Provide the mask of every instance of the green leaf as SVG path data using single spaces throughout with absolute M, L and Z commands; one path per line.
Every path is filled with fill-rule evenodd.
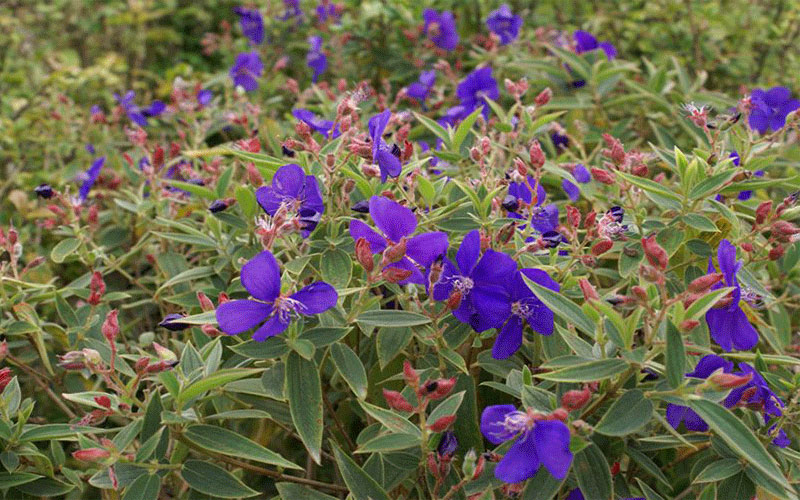
M 389 327 L 379 329 L 376 338 L 376 349 L 381 369 L 385 368 L 411 341 L 413 335 L 410 327 L 401 327 L 397 328 Z
M 453 136 L 452 146 L 452 150 L 457 152 L 480 114 L 481 114 L 483 108 L 480 106 L 462 120 L 458 126 Z
M 31 482 L 43 476 L 24 472 L 19 472 L 17 473 L 0 473 L 0 489 L 5 490 L 12 487 Z
M 747 426 L 727 409 L 717 404 L 707 400 L 690 400 L 689 405 L 729 447 L 755 467 L 782 486 L 787 490 L 791 491 L 791 487 L 775 461 L 767 451 L 764 446 Z
M 167 183 L 177 188 L 195 195 L 212 201 L 218 198 L 214 191 L 206 187 L 186 182 L 175 180 L 166 180 Z
M 435 199 L 436 193 L 433 183 L 424 176 L 417 176 L 415 179 L 417 183 L 417 186 L 421 194 L 427 205 L 431 205 Z
M 345 483 L 349 489 L 351 494 L 355 500 L 390 500 L 387 494 L 375 480 L 372 476 L 359 467 L 357 463 L 339 448 L 335 442 L 331 441 L 331 445 L 338 468 Z
M 359 403 L 366 413 L 378 421 L 389 430 L 396 433 L 407 434 L 411 434 L 421 436 L 421 432 L 418 427 L 407 419 L 392 411 L 372 405 L 363 401 L 359 401 Z
M 285 483 L 276 483 L 275 486 L 278 491 L 281 500 L 337 500 L 336 498 L 295 483 L 283 482 Z
M 692 227 L 701 231 L 708 232 L 719 232 L 719 230 L 712 220 L 700 214 L 688 214 L 681 217 L 683 222 Z
M 662 197 L 678 202 L 682 199 L 673 191 L 667 188 L 663 185 L 652 180 L 618 171 L 616 171 L 614 175 L 618 175 L 628 182 L 640 188 L 647 193 L 656 194 Z
M 251 189 L 246 186 L 241 185 L 236 187 L 234 194 L 236 200 L 242 212 L 246 217 L 251 218 L 255 216 L 258 210 L 258 204 L 255 195 Z
M 354 453 L 371 453 L 397 451 L 420 446 L 420 437 L 417 435 L 392 433 L 378 436 L 362 444 Z
M 636 479 L 637 483 L 642 490 L 645 496 L 645 500 L 664 500 L 664 498 L 660 495 L 653 489 L 640 479 L 637 477 Z
M 726 170 L 726 171 L 719 173 L 705 179 L 691 189 L 689 193 L 689 197 L 691 200 L 695 200 L 714 194 L 738 172 L 735 170 Z
M 320 270 L 323 280 L 340 289 L 345 288 L 350 280 L 353 266 L 351 256 L 346 252 L 340 249 L 329 249 L 322 254 L 320 264 Z
M 597 445 L 590 442 L 590 444 L 574 455 L 572 468 L 578 481 L 579 487 L 586 500 L 610 500 L 612 497 L 612 479 L 610 474 L 609 465 L 604 455 Z
M 557 480 L 547 471 L 545 467 L 540 467 L 536 474 L 529 480 L 527 486 L 522 494 L 522 500 L 552 500 L 555 496 L 563 483 L 563 480 Z
M 551 371 L 533 375 L 537 378 L 558 382 L 586 382 L 604 380 L 624 371 L 628 365 L 626 362 L 620 359 L 603 359 L 584 363 L 582 363 Z
M 728 294 L 732 290 L 731 286 L 710 291 L 700 298 L 694 301 L 687 309 L 684 316 L 684 319 L 693 319 L 697 320 L 716 304 L 716 302 Z
M 157 294 L 164 289 L 181 283 L 211 276 L 215 274 L 213 267 L 209 266 L 199 266 L 197 267 L 193 267 L 174 276 L 165 282 L 157 289 L 156 294 Z M 214 322 L 217 320 L 214 317 Z
M 717 482 L 732 476 L 744 470 L 739 460 L 732 458 L 722 458 L 710 463 L 700 472 L 694 480 L 695 483 Z
M 407 327 L 423 325 L 431 322 L 430 318 L 417 313 L 407 311 L 395 310 L 371 310 L 363 313 L 354 320 L 367 326 L 382 327 Z
M 107 429 L 66 424 L 47 424 L 35 426 L 26 426 L 19 438 L 19 442 L 31 442 L 53 440 L 71 440 L 76 439 L 78 434 L 98 434 L 115 431 L 117 429 Z
M 208 391 L 226 384 L 235 380 L 238 380 L 261 372 L 264 369 L 253 369 L 232 368 L 220 370 L 208 376 L 191 383 L 180 391 L 178 398 L 178 407 L 182 408 L 183 404 Z
M 364 367 L 358 356 L 349 346 L 340 343 L 336 343 L 330 346 L 331 356 L 337 369 L 353 392 L 361 399 L 365 399 L 367 394 L 368 384 L 366 372 Z
M 649 400 L 645 398 L 643 392 L 638 389 L 628 391 L 618 399 L 612 405 L 595 427 L 595 432 L 606 435 L 613 436 L 623 436 L 631 434 L 637 431 L 643 427 L 650 421 L 654 407 L 653 403 Z
M 314 362 L 305 359 L 295 352 L 290 352 L 287 358 L 285 371 L 286 381 L 285 394 L 288 400 L 291 417 L 301 439 L 317 465 L 321 463 L 321 451 L 323 432 L 323 406 L 321 385 L 319 375 L 319 370 Z
M 59 242 L 51 251 L 50 255 L 52 260 L 57 263 L 63 263 L 67 257 L 76 251 L 81 245 L 81 241 L 76 238 L 68 238 Z
M 432 423 L 441 418 L 446 416 L 455 415 L 461 405 L 465 395 L 465 391 L 461 391 L 452 395 L 437 405 L 430 413 L 427 419 L 428 422 Z
M 160 491 L 161 479 L 157 474 L 146 474 L 138 477 L 128 486 L 122 498 L 124 500 L 157 500 Z
M 686 356 L 684 343 L 682 337 L 671 321 L 668 321 L 666 331 L 666 374 L 669 385 L 673 388 L 679 387 L 684 380 L 686 368 L 685 370 Z
M 204 449 L 231 456 L 257 461 L 278 467 L 302 470 L 302 468 L 278 454 L 251 440 L 238 433 L 222 427 L 200 424 L 196 424 L 186 428 L 183 435 L 188 440 Z
M 446 129 L 433 120 L 425 116 L 415 112 L 414 114 L 418 121 L 419 121 L 439 138 L 443 141 L 447 149 L 452 149 L 449 135 Z
M 523 274 L 523 278 L 533 292 L 549 309 L 569 323 L 573 324 L 578 328 L 594 338 L 596 327 L 594 322 L 573 302 L 559 293 L 551 290 L 531 280 Z
M 191 488 L 199 492 L 217 498 L 244 498 L 251 497 L 261 494 L 252 489 L 245 485 L 234 476 L 222 468 L 211 463 L 198 460 L 188 460 L 181 469 L 181 475 Z
M 227 189 L 235 170 L 235 163 L 229 167 L 218 177 L 216 187 L 216 193 L 217 198 L 225 198 L 225 196 Z

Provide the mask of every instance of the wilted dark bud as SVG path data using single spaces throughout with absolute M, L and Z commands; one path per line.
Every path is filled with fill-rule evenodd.
M 606 239 L 600 241 L 594 245 L 593 245 L 591 249 L 591 253 L 595 256 L 601 255 L 609 250 L 613 247 L 613 241 Z
M 35 194 L 39 197 L 45 199 L 50 199 L 54 195 L 54 191 L 50 185 L 45 183 L 46 184 L 41 184 L 34 189 Z
M 351 207 L 351 211 L 352 210 L 359 213 L 369 213 L 369 201 L 367 200 L 362 200 L 356 203 Z
M 356 241 L 355 250 L 356 258 L 360 265 L 369 273 L 373 272 L 374 266 L 374 261 L 369 242 L 365 238 L 361 237 Z
M 386 401 L 388 406 L 393 409 L 404 412 L 413 412 L 413 407 L 400 392 L 383 389 L 383 395 Z
M 381 270 L 382 278 L 391 283 L 398 283 L 409 278 L 412 274 L 412 271 L 395 267 L 388 267 Z
M 184 316 L 181 314 L 173 313 L 167 315 L 158 325 L 170 331 L 179 331 L 184 330 L 191 327 L 192 325 L 185 323 L 179 322 Z
M 695 279 L 688 285 L 687 290 L 692 293 L 699 294 L 703 293 L 709 289 L 712 286 L 721 281 L 723 277 L 723 273 L 712 273 Z
M 442 435 L 437 448 L 437 453 L 440 460 L 444 459 L 447 460 L 451 459 L 458 447 L 458 441 L 455 435 L 452 431 L 447 431 Z
M 756 224 L 763 224 L 766 220 L 772 210 L 772 202 L 770 199 L 759 204 L 755 212 L 755 220 Z
M 452 425 L 456 418 L 456 415 L 448 415 L 450 416 L 445 416 L 438 419 L 427 427 L 434 432 L 443 432 Z
M 529 149 L 529 152 L 531 164 L 534 168 L 539 168 L 543 166 L 546 160 L 544 153 L 538 140 L 534 140 L 532 144 Z
M 510 241 L 514 234 L 516 225 L 512 222 L 502 227 L 498 232 L 496 239 L 497 243 L 501 244 L 505 244 Z
M 641 240 L 645 255 L 651 265 L 661 270 L 666 270 L 668 263 L 668 257 L 667 253 L 656 241 L 655 236 L 650 236 Z
M 549 231 L 541 235 L 541 240 L 545 243 L 545 247 L 549 248 L 553 248 L 557 247 L 560 243 L 564 241 L 563 236 L 559 233 L 555 231 Z
M 511 212 L 516 211 L 519 206 L 518 200 L 515 196 L 511 195 L 507 195 L 504 199 L 502 203 L 502 207 Z
M 615 175 L 613 173 L 594 167 L 590 169 L 593 178 L 597 181 L 603 184 L 611 185 L 615 183 L 616 181 Z
M 548 87 L 543 90 L 535 97 L 534 102 L 536 106 L 543 106 L 547 104 L 551 100 L 552 96 L 552 90 Z
M 561 407 L 569 411 L 577 410 L 584 407 L 588 403 L 591 398 L 591 393 L 586 387 L 582 390 L 572 390 L 565 392 L 561 399 Z
M 289 157 L 293 157 L 295 156 L 295 152 L 284 145 L 282 143 L 281 147 L 281 151 L 283 155 Z
M 785 246 L 779 244 L 770 249 L 768 256 L 769 260 L 775 261 L 779 259 L 784 255 L 785 251 Z
M 579 210 L 575 207 L 570 205 L 566 205 L 567 220 L 571 227 L 576 228 L 580 226 L 581 219 L 581 215 Z
M 219 199 L 214 201 L 209 205 L 208 210 L 212 213 L 218 213 L 223 211 L 227 209 L 229 205 L 226 200 Z
M 585 278 L 581 278 L 578 283 L 581 290 L 583 294 L 584 298 L 587 302 L 600 299 L 599 295 L 593 285 Z
M 119 332 L 118 315 L 118 310 L 114 309 L 108 313 L 101 328 L 101 331 L 104 337 L 110 342 L 114 342 L 115 339 Z

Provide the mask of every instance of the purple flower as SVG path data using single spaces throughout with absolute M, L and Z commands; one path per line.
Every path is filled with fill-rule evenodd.
M 368 125 L 369 132 L 372 143 L 372 150 L 373 162 L 379 166 L 382 182 L 386 182 L 388 176 L 394 177 L 398 177 L 402 170 L 402 165 L 399 157 L 394 154 L 383 138 L 384 131 L 391 117 L 391 111 L 387 109 L 381 113 L 370 118 Z
M 442 232 L 430 232 L 412 236 L 417 226 L 416 217 L 410 209 L 384 197 L 372 196 L 369 201 L 369 215 L 381 233 L 375 231 L 362 221 L 355 219 L 351 220 L 349 230 L 351 237 L 355 240 L 364 237 L 369 244 L 371 252 L 375 254 L 381 253 L 389 247 L 405 246 L 405 251 L 400 259 L 387 265 L 386 267 L 403 269 L 411 272 L 410 277 L 398 283 L 402 285 L 408 283 L 425 284 L 425 279 L 419 268 L 428 268 L 447 251 L 448 243 L 447 234 Z
M 263 18 L 257 9 L 247 9 L 243 7 L 237 7 L 233 10 L 239 17 L 240 26 L 241 26 L 243 34 L 255 45 L 262 43 L 264 36 L 264 29 Z
M 435 70 L 428 71 L 425 71 L 420 74 L 418 81 L 413 83 L 406 88 L 406 94 L 410 97 L 418 100 L 421 102 L 425 101 L 435 82 L 436 76 Z
M 149 107 L 143 110 L 134 103 L 135 93 L 133 90 L 126 92 L 123 97 L 115 93 L 114 98 L 124 110 L 131 121 L 144 128 L 148 124 L 147 117 L 157 116 L 162 113 L 166 109 L 166 105 L 161 100 L 154 100 Z
M 576 202 L 580 197 L 580 188 L 570 181 L 566 179 L 562 179 L 562 188 L 565 192 L 571 201 Z
M 85 201 L 91 189 L 97 180 L 100 174 L 106 159 L 104 155 L 95 160 L 87 171 L 79 176 L 78 180 L 82 182 L 79 188 L 79 197 L 80 202 Z
M 292 115 L 297 119 L 307 124 L 310 128 L 328 138 L 337 138 L 340 134 L 339 124 L 336 124 L 334 128 L 334 122 L 319 117 L 309 110 L 301 109 L 296 109 L 292 111 Z
M 328 0 L 322 0 L 320 4 L 316 7 L 316 13 L 319 23 L 325 23 L 329 19 L 339 22 L 341 15 L 341 10 L 337 5 L 332 3 Z
M 499 91 L 497 82 L 492 76 L 492 68 L 487 66 L 473 71 L 469 74 L 458 84 L 456 93 L 460 100 L 463 107 L 467 110 L 463 116 L 467 115 L 473 111 L 479 106 L 483 106 L 483 112 L 484 118 L 488 118 L 488 106 L 485 105 L 487 97 L 493 100 L 499 99 Z
M 559 150 L 567 149 L 569 145 L 569 138 L 567 135 L 561 134 L 557 132 L 552 132 L 550 135 L 551 140 L 555 148 Z
M 509 297 L 511 314 L 496 338 L 492 351 L 493 359 L 505 359 L 511 356 L 520 348 L 523 338 L 523 321 L 528 323 L 535 332 L 547 336 L 552 334 L 554 326 L 554 313 L 542 303 L 530 289 L 523 279 L 523 275 L 536 283 L 556 292 L 560 291 L 560 285 L 550 278 L 545 271 L 529 268 L 516 271 L 507 286 Z
M 470 114 L 473 110 L 461 105 L 457 105 L 446 110 L 444 116 L 440 117 L 437 121 L 439 124 L 445 127 L 449 126 L 454 127 L 457 123 Z
M 158 325 L 170 331 L 181 331 L 189 328 L 193 325 L 179 321 L 185 317 L 183 314 L 173 313 L 165 316 L 162 320 Z
M 437 448 L 437 453 L 440 459 L 448 459 L 452 458 L 458 447 L 458 441 L 455 435 L 452 431 L 445 431 L 442 435 Z
M 505 45 L 513 41 L 518 37 L 520 29 L 523 23 L 523 19 L 520 16 L 514 15 L 510 8 L 507 4 L 504 4 L 496 10 L 490 13 L 486 21 L 488 29 L 499 37 L 502 45 Z
M 221 330 L 226 334 L 235 335 L 258 326 L 252 337 L 255 341 L 263 341 L 267 338 L 280 334 L 289 326 L 292 317 L 300 314 L 307 315 L 319 314 L 335 306 L 339 296 L 333 286 L 324 282 L 315 282 L 290 295 L 281 294 L 281 278 L 279 265 L 274 256 L 268 251 L 263 251 L 243 266 L 241 272 L 241 283 L 255 300 L 235 300 L 221 304 L 216 311 L 216 317 Z
M 454 316 L 463 323 L 469 324 L 476 332 L 482 332 L 491 328 L 499 328 L 505 323 L 512 311 L 511 297 L 506 285 L 512 278 L 517 266 L 513 259 L 505 254 L 491 249 L 480 255 L 481 246 L 479 230 L 473 230 L 465 236 L 456 255 L 456 264 L 445 258 L 441 274 L 431 286 L 431 294 L 434 300 L 440 301 L 448 300 Z
M 521 219 L 531 218 L 531 225 L 537 232 L 544 233 L 555 230 L 558 225 L 559 209 L 555 204 L 542 206 L 546 198 L 546 193 L 543 187 L 531 176 L 527 176 L 527 182 L 513 182 L 509 184 L 508 193 L 502 204 L 509 211 L 508 216 L 512 218 Z M 537 196 L 534 204 L 531 186 L 535 186 Z M 516 204 L 512 203 L 516 199 Z
M 423 13 L 424 23 L 424 31 L 433 43 L 440 48 L 450 52 L 455 49 L 459 41 L 459 37 L 454 17 L 452 11 L 442 11 L 441 13 L 432 9 L 425 9 Z
M 202 89 L 197 92 L 196 97 L 198 103 L 202 108 L 208 105 L 213 97 L 212 91 L 207 89 Z
M 763 134 L 769 131 L 776 131 L 781 129 L 785 124 L 787 115 L 792 112 L 800 108 L 800 100 L 792 98 L 790 90 L 784 87 L 774 87 L 768 90 L 756 89 L 752 91 L 750 99 L 751 103 L 751 110 L 749 120 L 749 124 L 750 128 Z
M 576 164 L 572 172 L 572 173 L 576 180 L 580 183 L 589 183 L 591 180 L 591 175 L 583 164 Z
M 708 431 L 708 426 L 702 418 L 688 406 L 678 405 L 669 403 L 667 407 L 666 414 L 666 419 L 675 430 L 679 427 L 682 421 L 687 429 L 692 431 L 703 432 Z M 684 374 L 688 377 L 706 379 L 713 373 L 720 369 L 725 373 L 732 373 L 733 367 L 733 362 L 728 361 L 721 357 L 714 355 L 705 355 L 698 363 L 694 371 Z
M 301 9 L 299 4 L 299 0 L 283 0 L 285 11 L 283 15 L 277 18 L 280 20 L 285 21 L 293 18 L 297 18 L 297 22 L 300 23 L 303 13 Z
M 262 75 L 264 67 L 257 51 L 252 51 L 238 54 L 234 64 L 229 73 L 235 86 L 240 86 L 247 91 L 252 91 L 258 88 L 258 79 Z
M 518 410 L 512 405 L 495 405 L 485 408 L 481 416 L 480 429 L 485 438 L 493 444 L 499 444 L 514 439 L 513 443 L 495 468 L 495 477 L 507 483 L 518 483 L 526 480 L 536 474 L 540 466 L 544 466 L 554 478 L 561 480 L 565 478 L 572 462 L 573 456 L 569 449 L 570 437 L 569 429 L 563 422 L 556 420 L 536 420 L 527 412 Z
M 575 42 L 575 52 L 579 54 L 596 50 L 601 49 L 609 60 L 614 59 L 618 52 L 612 43 L 605 41 L 599 43 L 595 36 L 583 30 L 574 31 L 573 37 Z
M 312 78 L 312 82 L 316 83 L 319 77 L 327 68 L 327 59 L 325 55 L 321 50 L 323 39 L 318 36 L 312 36 L 307 39 L 310 45 L 310 49 L 306 58 L 307 66 L 314 71 Z
M 713 308 L 706 313 L 706 319 L 711 336 L 714 340 L 724 351 L 729 351 L 734 347 L 740 350 L 748 350 L 754 347 L 758 342 L 758 333 L 749 320 L 740 305 L 741 291 L 736 275 L 742 264 L 736 260 L 736 248 L 726 238 L 720 242 L 717 255 L 719 267 L 724 276 L 725 286 L 733 287 L 732 303 L 719 309 Z M 709 258 L 708 274 L 716 272 L 711 258 Z M 723 287 L 721 282 L 711 288 L 716 289 Z
M 278 211 L 295 212 L 300 222 L 302 234 L 305 239 L 316 227 L 325 208 L 317 179 L 314 175 L 307 175 L 299 165 L 293 164 L 288 164 L 281 167 L 276 171 L 272 180 L 272 185 L 260 187 L 256 192 L 256 199 L 263 210 L 271 216 L 275 216 Z

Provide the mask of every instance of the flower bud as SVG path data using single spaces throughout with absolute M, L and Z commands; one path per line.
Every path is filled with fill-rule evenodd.
M 464 477 L 475 477 L 477 466 L 476 468 L 477 455 L 474 449 L 470 449 L 464 456 L 462 464 L 462 472 Z
M 104 395 L 102 396 L 96 396 L 93 398 L 95 403 L 104 408 L 109 409 L 111 408 L 111 401 L 109 397 Z
M 78 450 L 72 453 L 73 458 L 81 461 L 88 462 L 95 462 L 103 460 L 110 457 L 110 452 L 101 448 L 87 448 L 85 449 Z
M 162 346 L 156 342 L 153 342 L 153 347 L 157 355 L 160 360 L 169 361 L 176 361 L 177 357 L 175 353 L 168 349 Z
M 3 392 L 13 378 L 13 373 L 11 369 L 7 367 L 0 369 L 0 392 Z
M 607 239 L 603 239 L 591 247 L 591 253 L 595 256 L 599 256 L 611 249 L 613 246 L 613 241 Z
M 712 388 L 719 391 L 741 387 L 745 385 L 751 381 L 753 374 L 749 373 L 745 375 L 739 375 L 730 373 L 716 372 L 708 377 L 707 382 Z
M 666 252 L 656 241 L 655 236 L 651 236 L 646 238 L 642 238 L 642 245 L 646 256 L 651 265 L 661 270 L 666 270 L 668 263 L 668 256 Z
M 692 330 L 697 327 L 700 323 L 698 320 L 688 319 L 680 323 L 679 328 L 680 330 L 684 332 L 688 332 Z
M 114 309 L 108 313 L 101 328 L 101 331 L 104 337 L 110 342 L 114 341 L 119 332 L 118 315 L 118 310 Z
M 446 306 L 451 310 L 455 310 L 460 306 L 463 295 L 463 293 L 459 291 L 453 291 L 446 301 Z
M 631 290 L 636 299 L 645 304 L 649 301 L 649 299 L 646 291 L 643 287 L 636 285 L 631 288 Z
M 584 220 L 584 229 L 588 229 L 593 227 L 596 221 L 597 213 L 594 211 L 590 211 Z
M 755 222 L 759 225 L 764 223 L 772 210 L 772 202 L 770 199 L 759 204 L 755 212 Z
M 384 267 L 388 265 L 402 260 L 406 253 L 406 241 L 404 237 L 401 241 L 393 245 L 389 246 L 385 249 L 383 253 L 383 257 L 381 262 L 381 266 Z
M 440 477 L 440 473 L 438 465 L 436 461 L 435 455 L 433 453 L 429 453 L 426 460 L 426 463 L 428 470 L 432 476 L 438 480 Z
M 581 290 L 583 294 L 585 301 L 589 302 L 593 300 L 598 300 L 600 299 L 599 295 L 593 285 L 585 278 L 581 278 L 578 283 Z
M 192 325 L 179 321 L 185 316 L 177 313 L 167 314 L 163 319 L 158 325 L 170 331 L 179 331 L 184 330 L 191 327 Z
M 615 183 L 616 179 L 614 174 L 610 172 L 597 168 L 592 167 L 590 170 L 593 178 L 597 181 L 603 184 L 611 185 Z
M 782 220 L 778 220 L 773 223 L 771 227 L 771 231 L 780 235 L 790 236 L 795 234 L 800 233 L 800 229 L 799 229 L 791 223 L 787 221 Z
M 374 262 L 369 242 L 364 237 L 360 237 L 356 242 L 355 249 L 356 258 L 360 265 L 369 273 L 373 272 L 374 266 Z
M 424 385 L 424 390 L 429 399 L 436 400 L 443 398 L 449 394 L 455 385 L 456 381 L 455 377 L 452 378 L 444 379 L 445 378 L 429 381 Z
M 482 159 L 482 155 L 478 148 L 477 147 L 473 147 L 469 150 L 470 154 L 470 158 L 474 161 L 479 163 Z
M 516 172 L 520 175 L 524 177 L 527 176 L 528 170 L 528 169 L 524 162 L 520 158 L 516 157 L 515 157 L 513 161 Z
M 567 220 L 571 227 L 576 228 L 580 226 L 581 219 L 581 215 L 579 210 L 575 207 L 570 205 L 566 205 Z
M 403 364 L 403 377 L 407 385 L 413 389 L 417 389 L 419 385 L 419 375 L 408 360 L 405 360 Z
M 712 273 L 695 279 L 688 285 L 687 290 L 692 293 L 699 294 L 706 292 L 711 287 L 723 279 L 723 273 Z
M 769 250 L 768 256 L 769 260 L 775 261 L 781 258 L 785 252 L 785 246 L 779 244 Z
M 452 431 L 445 431 L 442 435 L 437 448 L 437 455 L 440 460 L 451 460 L 458 447 L 458 441 L 455 435 Z
M 437 419 L 434 423 L 429 425 L 428 427 L 431 431 L 436 432 L 443 432 L 452 425 L 456 418 L 456 415 L 449 415 Z
M 262 175 L 253 163 L 247 163 L 246 166 L 248 180 L 252 185 L 256 186 L 260 186 L 264 184 L 264 180 Z
M 591 393 L 587 387 L 582 390 L 572 390 L 565 392 L 561 399 L 561 407 L 569 411 L 574 411 L 584 407 L 588 403 L 591 398 Z
M 387 404 L 390 408 L 398 411 L 407 412 L 413 412 L 413 407 L 400 392 L 386 389 L 383 389 L 383 395 L 385 399 Z
M 136 372 L 139 373 L 143 371 L 148 367 L 149 363 L 150 360 L 146 357 L 140 357 L 135 363 L 134 367 Z
M 398 283 L 409 278 L 412 274 L 412 271 L 395 267 L 387 267 L 381 270 L 382 278 L 391 283 Z
M 744 242 L 740 244 L 740 246 L 743 251 L 750 253 L 754 250 L 754 248 L 752 244 L 748 242 Z
M 512 238 L 515 232 L 516 224 L 512 222 L 502 227 L 498 232 L 496 238 L 497 243 L 501 244 L 505 244 L 509 242 Z
M 642 265 L 644 266 L 640 266 L 639 272 L 641 277 L 647 281 L 653 283 L 658 284 L 662 284 L 665 282 L 665 278 L 662 272 L 658 269 L 654 267 L 650 266 L 646 266 Z
M 529 149 L 530 160 L 531 164 L 534 168 L 539 168 L 543 166 L 546 160 L 544 153 L 538 140 L 534 140 L 532 144 Z
M 203 291 L 198 291 L 196 295 L 201 308 L 204 312 L 213 311 L 215 308 L 213 303 L 207 295 Z
M 4 340 L 0 343 L 0 361 L 1 361 L 7 357 L 9 351 L 7 342 L 8 341 Z
M 547 104 L 551 100 L 552 96 L 552 90 L 548 87 L 543 90 L 535 97 L 534 102 L 536 106 L 543 106 Z
M 557 408 L 548 416 L 547 420 L 558 420 L 564 422 L 568 419 L 569 415 L 567 409 L 563 408 Z

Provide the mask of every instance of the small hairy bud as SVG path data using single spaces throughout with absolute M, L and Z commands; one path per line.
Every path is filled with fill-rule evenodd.
M 388 267 L 381 270 L 382 278 L 391 283 L 398 283 L 408 278 L 412 275 L 412 271 L 395 267 Z
M 417 389 L 419 385 L 419 375 L 408 360 L 405 360 L 403 364 L 403 377 L 407 385 L 413 389 Z
M 383 389 L 383 395 L 389 407 L 395 410 L 406 412 L 413 412 L 413 407 L 400 392 L 386 389 Z
M 534 168 L 539 168 L 543 166 L 546 160 L 544 153 L 538 140 L 534 140 L 532 144 L 529 149 L 530 160 L 531 164 Z
M 395 244 L 388 247 L 384 250 L 381 265 L 385 266 L 402 260 L 406 253 L 406 241 L 404 237 L 401 241 Z
M 764 223 L 771 212 L 773 204 L 771 200 L 767 200 L 759 204 L 756 210 L 755 215 L 755 222 L 759 225 Z
M 456 418 L 456 415 L 450 415 L 441 417 L 433 423 L 429 425 L 429 429 L 434 432 L 443 432 L 453 424 Z
M 656 241 L 655 236 L 651 236 L 642 239 L 642 244 L 646 257 L 651 265 L 661 270 L 666 270 L 668 263 L 668 256 L 666 252 Z
M 543 90 L 535 97 L 534 102 L 536 106 L 543 106 L 547 104 L 551 100 L 552 96 L 552 90 L 548 87 Z
M 585 278 L 581 278 L 578 283 L 581 290 L 583 294 L 584 298 L 587 302 L 594 300 L 599 300 L 600 298 L 594 286 Z
M 450 378 L 448 379 L 439 379 L 432 381 L 428 381 L 424 386 L 425 392 L 429 399 L 435 400 L 440 399 L 448 395 L 456 384 L 456 378 Z
M 205 312 L 211 311 L 215 309 L 213 303 L 207 295 L 201 291 L 198 291 L 196 295 L 202 310 Z
M 768 256 L 769 260 L 775 261 L 781 258 L 785 252 L 785 247 L 779 244 L 769 250 Z
M 108 313 L 101 328 L 101 331 L 104 337 L 110 342 L 114 341 L 119 332 L 118 315 L 118 310 L 114 309 Z
M 587 387 L 582 390 L 572 390 L 565 392 L 561 399 L 561 407 L 569 411 L 577 410 L 585 406 L 591 398 L 591 393 Z
M 101 448 L 87 448 L 85 449 L 78 450 L 72 453 L 73 458 L 81 461 L 88 462 L 95 462 L 103 460 L 110 457 L 110 452 Z
M 721 281 L 723 277 L 723 273 L 714 273 L 697 278 L 690 283 L 687 288 L 688 291 L 695 294 L 700 294 L 705 292 L 712 286 Z
M 614 174 L 605 170 L 593 167 L 591 170 L 592 177 L 597 181 L 603 184 L 611 185 L 616 182 L 616 178 Z
M 369 242 L 365 238 L 361 237 L 356 241 L 355 248 L 356 259 L 368 274 L 374 270 L 374 262 Z
M 613 241 L 606 239 L 600 241 L 594 245 L 593 245 L 591 249 L 591 253 L 595 256 L 599 256 L 611 249 L 613 246 Z
M 679 328 L 681 331 L 688 332 L 692 330 L 697 327 L 700 323 L 698 320 L 688 319 L 680 323 Z
M 566 205 L 567 220 L 571 227 L 576 228 L 580 226 L 581 219 L 581 215 L 579 210 L 575 207 L 570 205 Z
M 744 386 L 751 381 L 753 374 L 749 373 L 745 375 L 738 375 L 730 373 L 716 372 L 708 377 L 707 382 L 712 388 L 719 390 L 723 390 L 736 388 Z

